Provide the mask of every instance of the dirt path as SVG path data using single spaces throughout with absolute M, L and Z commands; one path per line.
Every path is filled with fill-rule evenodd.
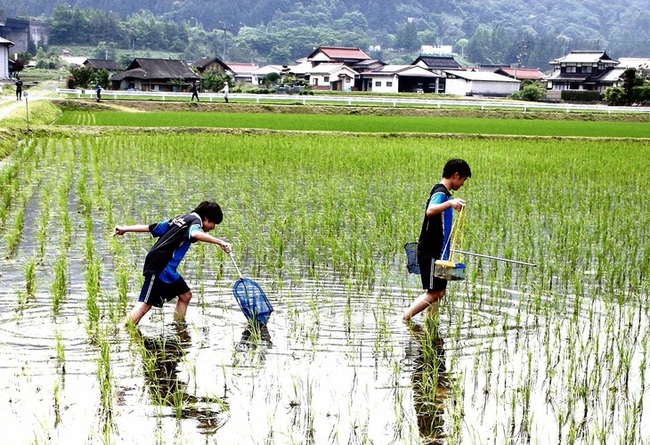
M 9 96 L 11 99 L 4 101 L 4 99 L 0 105 L 0 120 L 3 120 L 9 116 L 22 110 L 26 105 L 26 101 L 33 102 L 41 100 L 50 100 L 57 97 L 56 90 L 59 82 L 51 81 L 44 82 L 26 91 L 28 95 L 26 99 L 24 96 L 22 101 L 15 100 L 15 96 Z

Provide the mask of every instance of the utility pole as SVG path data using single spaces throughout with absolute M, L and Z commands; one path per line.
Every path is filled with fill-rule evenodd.
M 222 56 L 224 60 L 223 61 L 225 62 L 227 50 L 227 34 L 228 26 L 225 22 L 221 21 L 218 22 L 224 26 L 222 27 L 223 33 L 223 54 Z

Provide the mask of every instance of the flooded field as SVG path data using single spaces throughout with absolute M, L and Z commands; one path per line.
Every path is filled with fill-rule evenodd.
M 650 217 L 646 195 L 650 152 L 648 143 L 625 141 L 440 139 L 326 136 L 134 134 L 111 133 L 103 136 L 54 136 L 28 139 L 0 166 L 0 249 L 5 253 L 0 260 L 0 427 L 8 443 L 303 444 L 644 444 L 650 442 L 648 363 L 650 242 L 647 233 Z M 224 207 L 224 221 L 213 234 L 232 242 L 242 272 L 262 285 L 275 309 L 266 329 L 250 328 L 230 292 L 238 274 L 219 248 L 196 243 L 190 250 L 181 269 L 194 294 L 184 326 L 172 322 L 173 303 L 149 313 L 138 330 L 127 330 L 121 322 L 140 292 L 142 259 L 153 240 L 145 233 L 112 238 L 115 224 L 150 223 L 191 210 L 202 199 L 214 199 Z M 453 156 L 466 158 L 475 173 L 458 195 L 468 201 L 464 249 L 536 263 L 535 269 L 466 256 L 467 280 L 451 283 L 438 317 L 417 317 L 411 326 L 400 322 L 403 311 L 420 291 L 419 277 L 407 274 L 402 245 L 417 238 L 424 202 L 446 159 Z

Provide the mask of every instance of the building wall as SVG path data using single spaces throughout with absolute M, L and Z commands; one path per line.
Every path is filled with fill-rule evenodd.
M 14 43 L 14 45 L 11 49 L 11 54 L 25 52 L 28 50 L 29 32 L 29 22 L 26 20 L 20 20 L 7 18 L 4 23 L 5 24 L 0 25 L 0 36 Z
M 0 79 L 5 79 L 9 78 L 9 45 L 0 45 Z
M 445 93 L 453 95 L 464 96 L 471 92 L 471 86 L 472 88 L 471 82 L 464 79 L 446 79 L 446 88 Z
M 399 84 L 399 80 L 397 76 L 379 76 L 371 78 L 371 91 L 375 92 L 386 93 L 394 93 L 398 92 Z
M 446 79 L 446 93 L 460 96 L 473 95 L 503 97 L 507 96 L 519 90 L 519 83 L 509 82 L 474 81 L 462 79 Z

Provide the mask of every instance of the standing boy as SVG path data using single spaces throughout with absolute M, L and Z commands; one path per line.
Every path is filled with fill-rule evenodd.
M 198 87 L 196 83 L 197 82 L 193 82 L 191 87 L 190 90 L 192 94 L 191 99 L 191 103 L 196 97 L 197 103 L 199 100 L 198 91 Z
M 211 230 L 223 220 L 222 210 L 216 202 L 203 201 L 192 213 L 175 217 L 165 221 L 148 225 L 119 226 L 115 227 L 114 235 L 123 235 L 128 232 L 149 232 L 158 239 L 146 256 L 143 270 L 143 274 L 145 278 L 138 302 L 126 320 L 137 325 L 143 316 L 149 311 L 152 306 L 162 307 L 163 303 L 172 299 L 178 297 L 173 318 L 177 321 L 183 321 L 192 295 L 190 289 L 176 269 L 192 243 L 200 241 L 219 245 L 225 253 L 231 253 L 231 245 L 227 242 L 207 234 Z
M 466 203 L 461 199 L 452 199 L 452 192 L 462 187 L 466 179 L 472 175 L 469 165 L 463 159 L 450 159 L 444 167 L 441 181 L 433 187 L 426 205 L 426 209 L 418 244 L 417 252 L 418 262 L 421 272 L 421 278 L 424 291 L 410 306 L 404 314 L 403 320 L 408 321 L 414 316 L 429 307 L 432 313 L 438 312 L 439 302 L 446 293 L 447 280 L 439 278 L 434 276 L 434 264 L 437 259 L 449 259 L 449 246 L 448 242 L 452 224 L 453 210 L 461 210 Z
M 16 77 L 15 87 L 16 89 L 16 100 L 22 100 L 22 90 L 23 84 L 22 80 L 18 77 Z

